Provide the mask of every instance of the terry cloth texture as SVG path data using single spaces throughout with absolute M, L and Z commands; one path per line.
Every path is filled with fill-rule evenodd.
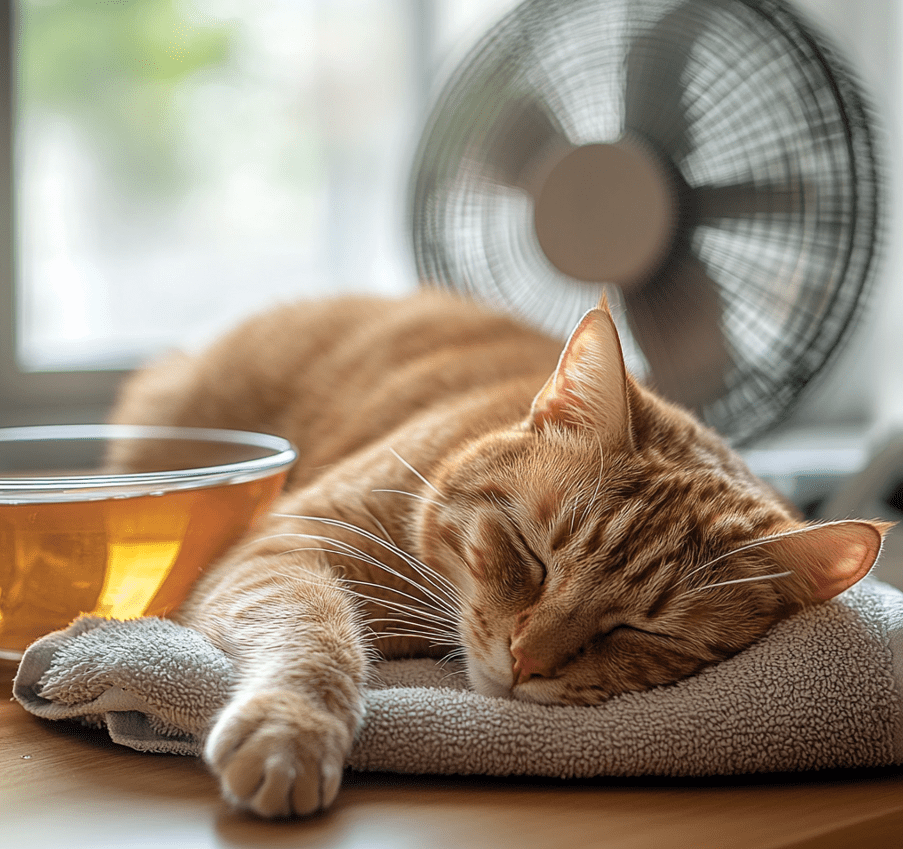
M 878 582 L 866 581 L 831 602 L 808 609 L 777 626 L 763 640 L 735 657 L 675 685 L 620 696 L 596 707 L 547 706 L 482 696 L 469 690 L 462 671 L 427 659 L 378 663 L 366 697 L 367 713 L 347 765 L 355 769 L 413 773 L 519 775 L 569 777 L 658 775 L 691 776 L 903 764 L 903 593 Z M 113 741 L 144 751 L 198 754 L 209 726 L 228 696 L 234 673 L 230 661 L 202 635 L 164 620 L 150 618 L 122 621 L 85 617 L 33 644 L 24 655 L 14 685 L 14 697 L 33 713 L 49 719 L 73 719 L 107 728 Z

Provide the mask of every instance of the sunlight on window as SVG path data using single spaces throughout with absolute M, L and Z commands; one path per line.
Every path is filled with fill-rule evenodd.
M 28 0 L 19 4 L 19 52 L 17 149 L 19 356 L 24 369 L 45 370 L 129 366 L 166 346 L 202 341 L 243 315 L 271 302 L 345 291 L 401 292 L 414 287 L 414 272 L 404 222 L 408 172 L 422 115 L 418 95 L 425 70 L 418 66 L 418 4 L 401 0 L 302 0 L 252 3 L 217 0 L 139 0 L 101 3 L 84 0 Z

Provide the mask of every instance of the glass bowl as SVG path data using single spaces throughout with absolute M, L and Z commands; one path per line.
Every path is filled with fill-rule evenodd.
M 163 615 L 179 605 L 202 570 L 255 524 L 279 493 L 296 454 L 289 442 L 277 436 L 232 430 L 116 425 L 70 425 L 0 428 L 0 658 L 17 659 L 32 640 L 66 625 L 81 613 L 124 619 L 145 615 Z

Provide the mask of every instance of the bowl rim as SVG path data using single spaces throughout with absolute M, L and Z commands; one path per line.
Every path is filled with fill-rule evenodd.
M 298 458 L 295 448 L 287 439 L 271 434 L 241 430 L 174 426 L 113 424 L 65 424 L 61 425 L 37 425 L 0 428 L 0 443 L 81 440 L 134 439 L 180 439 L 237 444 L 267 449 L 271 452 L 263 457 L 231 463 L 170 471 L 86 475 L 70 474 L 5 477 L 0 470 L 0 504 L 39 503 L 97 500 L 164 494 L 171 491 L 200 488 L 251 481 L 270 476 L 288 468 Z

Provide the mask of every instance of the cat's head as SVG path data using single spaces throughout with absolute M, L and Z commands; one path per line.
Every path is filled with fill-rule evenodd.
M 830 599 L 864 577 L 878 556 L 887 524 L 854 520 L 813 526 L 799 522 L 785 502 L 752 475 L 719 438 L 685 412 L 665 402 L 637 384 L 626 372 L 614 323 L 605 303 L 586 315 L 569 340 L 555 372 L 535 398 L 526 419 L 516 427 L 484 436 L 450 460 L 434 481 L 443 498 L 426 509 L 420 526 L 421 548 L 457 582 L 464 599 L 460 626 L 471 682 L 477 691 L 544 703 L 595 704 L 619 693 L 676 681 L 750 646 L 778 621 L 808 604 Z

